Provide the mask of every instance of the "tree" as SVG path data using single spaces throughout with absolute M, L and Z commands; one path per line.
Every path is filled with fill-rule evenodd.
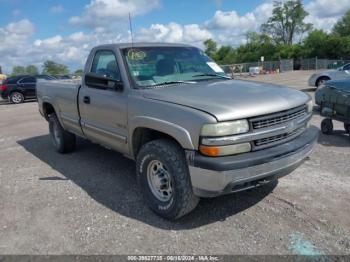
M 25 70 L 27 74 L 33 75 L 37 75 L 38 73 L 38 68 L 34 65 L 28 65 Z
M 214 40 L 210 39 L 208 39 L 204 42 L 205 48 L 205 53 L 210 57 L 214 59 L 215 54 L 217 51 L 217 44 Z
M 49 60 L 47 61 L 45 61 L 43 65 L 43 74 L 56 75 L 65 75 L 69 73 L 68 67 L 65 65 L 56 63 L 56 62 Z
M 74 75 L 78 76 L 82 76 L 83 74 L 83 70 L 81 69 L 79 69 L 75 71 L 74 74 Z
M 306 56 L 310 57 L 327 58 L 327 52 L 326 47 L 327 49 L 327 43 L 329 39 L 329 35 L 325 32 L 321 30 L 313 30 L 304 40 L 304 46 L 306 54 Z
M 261 31 L 271 36 L 277 44 L 282 44 L 293 45 L 296 35 L 302 36 L 306 32 L 311 30 L 312 26 L 313 25 L 304 23 L 304 19 L 308 14 L 304 9 L 303 5 L 300 0 L 289 0 L 284 3 L 278 2 L 274 2 L 274 8 L 271 16 L 266 23 L 262 24 Z
M 333 28 L 333 33 L 343 37 L 349 37 L 350 35 L 350 10 L 348 11 L 347 11 L 345 15 L 337 22 Z
M 12 70 L 12 74 L 10 75 L 18 75 L 25 74 L 26 72 L 25 68 L 22 66 L 14 66 Z

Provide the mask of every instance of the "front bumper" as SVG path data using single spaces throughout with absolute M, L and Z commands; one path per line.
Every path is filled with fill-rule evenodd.
M 281 145 L 258 151 L 232 156 L 214 158 L 210 157 L 206 157 L 196 153 L 189 166 L 191 180 L 194 192 L 197 196 L 204 197 L 214 197 L 220 195 L 236 192 L 252 188 L 269 182 L 290 173 L 301 164 L 306 157 L 310 155 L 317 140 L 319 130 L 315 127 L 311 127 L 298 137 L 288 142 Z

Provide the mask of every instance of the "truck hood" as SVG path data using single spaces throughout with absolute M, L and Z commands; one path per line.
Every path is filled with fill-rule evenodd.
M 271 84 L 248 81 L 226 80 L 227 81 L 205 82 L 200 82 L 192 84 L 187 84 L 173 85 L 165 87 L 145 90 L 144 95 L 145 98 L 168 102 L 194 108 L 208 113 L 212 115 L 219 121 L 225 121 L 253 117 L 290 109 L 304 104 L 310 99 L 308 95 L 302 92 L 289 88 Z

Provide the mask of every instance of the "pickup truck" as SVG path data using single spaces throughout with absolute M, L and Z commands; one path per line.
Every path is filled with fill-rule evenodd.
M 87 60 L 82 81 L 65 80 L 39 81 L 37 85 L 37 95 L 40 113 L 48 122 L 52 142 L 57 151 L 61 153 L 71 152 L 75 149 L 76 135 L 117 151 L 136 162 L 136 176 L 145 201 L 154 212 L 167 219 L 177 219 L 194 209 L 202 197 L 213 197 L 249 189 L 263 185 L 290 173 L 302 163 L 311 153 L 318 136 L 318 128 L 309 126 L 313 105 L 310 96 L 302 92 L 282 86 L 230 79 L 218 65 L 197 48 L 187 45 L 158 43 L 132 43 L 103 45 L 93 48 Z

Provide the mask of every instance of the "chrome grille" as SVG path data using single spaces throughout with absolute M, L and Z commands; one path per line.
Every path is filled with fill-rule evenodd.
M 274 144 L 283 140 L 285 142 L 286 139 L 291 138 L 298 135 L 300 133 L 305 130 L 305 128 L 301 128 L 301 129 L 294 130 L 293 132 L 281 134 L 265 138 L 257 140 L 254 141 L 254 145 L 260 149 L 261 149 L 262 146 Z
M 258 129 L 265 128 L 291 121 L 307 114 L 306 107 L 304 106 L 302 107 L 301 107 L 286 111 L 274 114 L 269 115 L 259 118 L 253 119 L 251 120 L 252 128 L 254 129 Z

